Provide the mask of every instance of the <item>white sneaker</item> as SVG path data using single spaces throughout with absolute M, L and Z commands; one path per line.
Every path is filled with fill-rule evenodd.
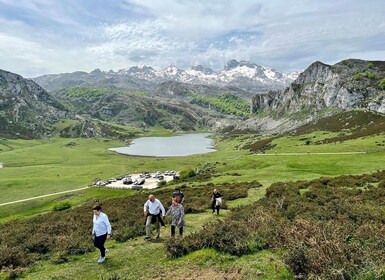
M 103 263 L 105 261 L 105 257 L 100 257 L 100 260 L 99 258 L 98 263 Z

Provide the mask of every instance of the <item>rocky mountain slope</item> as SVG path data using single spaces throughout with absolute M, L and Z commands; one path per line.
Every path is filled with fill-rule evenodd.
M 59 102 L 33 81 L 24 78 L 16 74 L 0 70 L 0 137 L 18 137 L 27 138 L 41 136 L 48 133 L 47 126 L 66 116 L 66 109 Z
M 347 110 L 357 108 L 363 108 L 379 112 L 385 113 L 385 61 L 368 61 L 353 59 L 349 59 L 340 62 L 334 65 L 328 65 L 317 61 L 309 66 L 290 86 L 282 90 L 270 91 L 266 94 L 257 95 L 252 98 L 252 108 L 254 112 L 263 112 L 268 114 L 273 113 L 279 116 L 286 114 L 296 113 L 305 111 L 311 114 L 322 110 L 326 108 L 331 108 L 339 110 Z
M 156 98 L 152 95 L 148 95 L 144 93 L 130 92 L 119 90 L 100 89 L 80 87 L 70 87 L 53 93 L 56 98 L 70 109 L 75 118 L 79 118 L 80 115 L 88 115 L 90 118 L 127 126 L 143 128 L 156 127 L 179 131 L 192 131 L 198 129 L 207 129 L 210 125 L 212 119 L 225 117 L 224 115 L 213 110 L 208 110 L 202 107 L 191 104 L 183 98 Z
M 32 79 L 48 91 L 57 90 L 70 86 L 86 85 L 133 90 L 153 90 L 158 84 L 170 81 L 199 85 L 203 85 L 221 87 L 236 87 L 243 91 L 256 93 L 273 89 L 279 89 L 285 87 L 297 77 L 298 73 L 285 74 L 266 66 L 260 66 L 251 62 L 243 61 L 230 60 L 221 72 L 216 72 L 209 68 L 201 65 L 195 66 L 187 70 L 180 69 L 172 65 L 162 70 L 155 70 L 154 68 L 146 66 L 136 66 L 115 72 L 111 70 L 107 72 L 97 69 L 89 73 L 83 72 L 44 75 Z

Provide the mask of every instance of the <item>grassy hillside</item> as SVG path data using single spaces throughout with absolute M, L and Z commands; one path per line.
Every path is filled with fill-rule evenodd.
M 383 116 L 366 121 L 360 113 L 350 116 L 352 126 L 346 127 L 348 121 L 338 118 L 318 122 L 319 129 L 310 126 L 287 135 L 263 136 L 253 134 L 216 136 L 217 152 L 201 155 L 173 158 L 157 158 L 125 156 L 108 151 L 110 147 L 124 146 L 122 141 L 99 139 L 0 140 L 0 156 L 3 167 L 0 171 L 0 203 L 87 186 L 95 176 L 104 179 L 128 173 L 163 170 L 200 170 L 202 175 L 177 183 L 172 183 L 156 191 L 156 195 L 166 202 L 175 186 L 181 187 L 188 198 L 186 205 L 188 224 L 185 231 L 189 237 L 180 242 L 164 239 L 158 242 L 144 243 L 141 207 L 149 192 L 138 193 L 133 191 L 96 188 L 0 207 L 0 237 L 3 254 L 0 258 L 4 272 L 0 278 L 21 274 L 28 279 L 130 279 L 151 278 L 148 266 L 160 272 L 153 279 L 184 279 L 191 274 L 194 279 L 257 279 L 293 279 L 294 275 L 327 279 L 379 279 L 384 276 L 384 253 L 383 249 L 384 229 L 383 195 L 384 178 L 383 165 L 385 158 Z M 96 264 L 97 255 L 89 237 L 90 206 L 99 201 L 111 217 L 115 230 L 114 240 L 108 242 L 111 254 L 103 267 Z M 218 218 L 209 212 L 209 195 L 213 188 L 220 188 L 225 196 L 226 208 Z M 72 209 L 56 212 L 52 208 L 65 203 L 72 205 Z M 162 236 L 168 235 L 168 229 L 162 229 Z M 366 174 L 354 178 L 348 175 Z M 155 260 L 148 257 L 154 253 Z M 37 225 L 31 230 L 31 223 Z M 342 139 L 337 137 L 352 136 Z
M 108 151 L 108 148 L 127 145 L 124 142 L 104 139 L 69 139 L 57 138 L 49 140 L 0 140 L 0 153 L 3 166 L 0 170 L 0 188 L 3 195 L 0 198 L 0 204 L 25 198 L 85 187 L 95 178 L 105 179 L 125 174 L 146 171 L 196 169 L 206 165 L 212 167 L 212 176 L 205 179 L 206 183 L 240 182 L 257 180 L 266 186 L 274 182 L 313 179 L 323 176 L 336 176 L 346 174 L 359 174 L 382 170 L 385 155 L 384 138 L 382 134 L 331 143 L 324 140 L 333 138 L 340 134 L 333 132 L 323 131 L 294 136 L 285 136 L 269 138 L 273 148 L 257 155 L 251 147 L 265 141 L 266 137 L 254 135 L 242 135 L 229 138 L 217 136 L 217 152 L 208 154 L 174 158 L 151 158 L 121 155 Z M 28 210 L 46 205 L 52 206 L 56 199 L 60 199 L 60 194 L 58 197 L 30 202 L 0 208 L 0 217 L 4 218 L 12 214 L 20 213 L 21 209 Z M 69 197 L 78 203 L 86 200 L 93 196 L 93 190 L 85 190 Z M 358 154 L 348 154 L 355 151 Z M 191 186 L 194 182 L 187 182 Z
M 106 242 L 110 252 L 104 265 L 96 265 L 97 254 L 92 246 L 89 232 L 92 202 L 77 208 L 49 214 L 26 221 L 15 221 L 2 225 L 2 253 L 0 260 L 4 270 L 15 276 L 22 275 L 26 279 L 140 279 L 185 279 L 189 277 L 196 279 L 257 279 L 292 279 L 296 276 L 304 278 L 319 277 L 323 279 L 382 279 L 385 275 L 385 251 L 383 245 L 385 228 L 382 198 L 384 194 L 385 172 L 361 176 L 347 176 L 289 183 L 277 183 L 268 188 L 265 196 L 262 200 L 259 183 L 214 185 L 185 188 L 187 213 L 187 225 L 184 239 L 171 239 L 167 237 L 168 229 L 162 229 L 162 240 L 147 242 L 142 241 L 144 229 L 141 205 L 146 199 L 148 193 L 107 200 L 101 202 L 115 229 L 114 240 Z M 214 186 L 224 193 L 225 209 L 219 217 L 206 210 L 209 206 L 209 195 Z M 157 190 L 154 194 L 164 202 L 170 197 L 172 189 Z M 3 266 L 11 261 L 18 264 L 19 268 L 10 270 Z M 20 239 L 25 240 L 22 244 L 10 245 Z M 7 278 L 7 273 L 1 273 L 0 277 Z

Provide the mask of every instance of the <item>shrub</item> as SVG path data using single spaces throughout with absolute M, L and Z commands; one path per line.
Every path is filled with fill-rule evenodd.
M 385 90 L 385 78 L 383 79 L 379 82 L 379 85 L 380 89 Z
M 366 74 L 367 77 L 371 79 L 372 79 L 372 80 L 377 78 L 377 73 L 372 71 L 367 71 Z
M 181 180 L 191 178 L 195 176 L 196 174 L 196 172 L 192 169 L 188 169 L 180 171 L 179 175 Z
M 358 81 L 362 79 L 362 74 L 360 73 L 356 73 L 353 78 L 354 78 L 354 80 Z
M 167 185 L 167 181 L 163 180 L 162 180 L 157 183 L 157 187 L 159 188 L 163 187 Z
M 71 204 L 68 202 L 61 202 L 63 203 L 59 203 L 55 205 L 54 204 L 53 211 L 55 211 L 56 212 L 65 210 L 71 208 Z

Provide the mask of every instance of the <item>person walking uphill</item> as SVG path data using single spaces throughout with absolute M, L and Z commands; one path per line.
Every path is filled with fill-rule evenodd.
M 176 201 L 180 204 L 183 204 L 184 200 L 184 196 L 183 192 L 181 192 L 179 188 L 176 188 L 172 194 L 172 197 L 177 199 L 179 201 Z
M 219 214 L 220 206 L 222 203 L 221 195 L 219 191 L 216 189 L 215 188 L 212 194 L 212 214 L 213 212 L 214 214 L 216 209 L 218 216 Z
M 98 263 L 102 263 L 105 261 L 106 253 L 109 251 L 104 246 L 106 240 L 110 239 L 112 230 L 111 225 L 109 221 L 108 216 L 101 211 L 101 206 L 97 205 L 96 205 L 92 207 L 93 213 L 93 230 L 92 228 L 93 240 L 94 246 L 98 248 L 99 249 L 101 254 L 98 260 Z
M 151 194 L 148 199 L 144 205 L 144 214 L 146 218 L 145 227 L 146 225 L 146 234 L 145 241 L 149 241 L 151 238 L 151 224 L 155 224 L 156 230 L 156 239 L 160 239 L 160 229 L 159 222 L 162 226 L 166 226 L 165 225 L 162 218 L 163 217 L 165 216 L 165 210 L 162 204 L 159 200 L 155 198 L 155 196 Z
M 171 237 L 175 237 L 175 230 L 177 226 L 179 229 L 179 233 L 182 238 L 183 234 L 183 228 L 185 224 L 184 213 L 184 209 L 182 205 L 178 203 L 178 199 L 177 198 L 173 198 L 172 200 L 172 204 L 166 213 L 166 216 L 171 214 L 172 218 L 171 229 Z

